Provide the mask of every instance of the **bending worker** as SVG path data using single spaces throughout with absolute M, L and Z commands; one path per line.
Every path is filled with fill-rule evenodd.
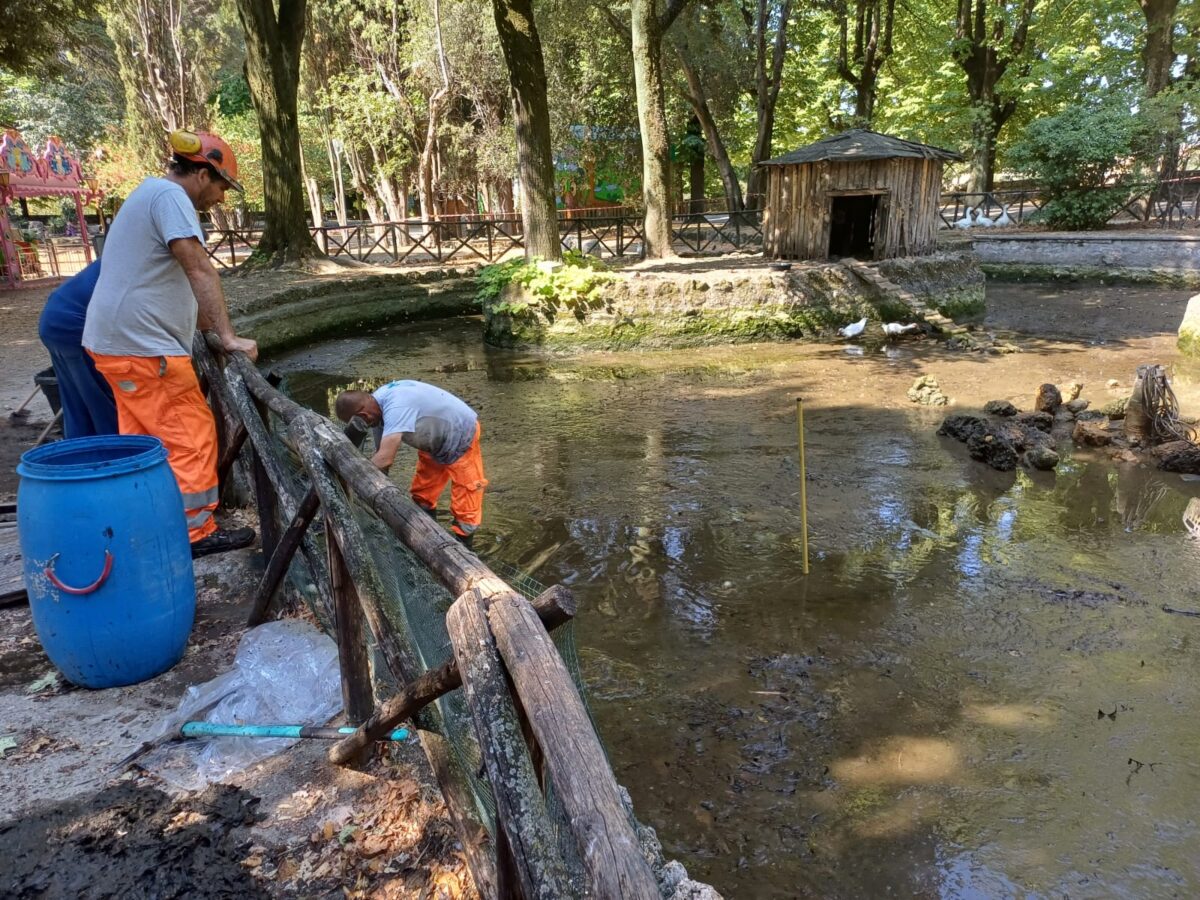
M 82 347 L 82 336 L 87 310 L 100 272 L 101 262 L 97 259 L 57 288 L 49 295 L 39 320 L 39 337 L 49 352 L 57 382 L 63 415 L 64 435 L 69 439 L 118 433 L 117 413 L 112 391 L 104 377 L 97 372 L 94 362 Z
M 228 188 L 243 190 L 237 179 L 237 162 L 229 145 L 213 134 L 171 133 L 172 156 L 166 176 L 147 178 L 129 195 L 110 226 L 104 249 L 104 262 L 86 318 L 82 342 L 114 392 L 120 433 L 151 435 L 162 440 L 182 494 L 193 558 L 248 546 L 254 541 L 254 529 L 219 530 L 213 516 L 218 504 L 218 447 L 215 421 L 200 389 L 190 355 L 196 325 L 216 332 L 226 351 L 242 351 L 256 359 L 256 342 L 235 335 L 218 274 L 205 252 L 205 236 L 196 214 L 222 202 Z
M 458 397 L 440 388 L 419 381 L 399 380 L 385 385 L 372 393 L 356 390 L 342 392 L 335 400 L 335 414 L 345 423 L 357 416 L 377 430 L 376 450 L 371 462 L 384 471 L 390 468 L 402 443 L 417 449 L 417 465 L 410 489 L 413 501 L 436 519 L 438 501 L 448 482 L 451 486 L 451 532 L 464 546 L 471 547 L 474 533 L 482 521 L 483 494 L 487 485 L 480 446 L 481 427 L 475 412 Z

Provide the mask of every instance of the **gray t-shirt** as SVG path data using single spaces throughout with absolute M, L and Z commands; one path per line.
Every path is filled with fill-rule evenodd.
M 182 186 L 161 178 L 148 178 L 133 191 L 118 211 L 105 242 L 104 263 L 90 303 L 83 333 L 83 345 L 94 352 L 107 355 L 148 357 L 189 355 L 197 318 L 197 303 L 184 270 L 172 254 L 168 243 L 174 239 L 195 237 L 203 244 L 206 239 L 193 206 Z
M 450 464 L 459 459 L 473 443 L 477 424 L 477 415 L 469 406 L 456 396 L 438 387 L 414 380 L 399 380 L 380 387 L 372 395 L 380 405 L 383 419 L 382 436 L 405 432 L 403 442 L 430 455 L 439 463 Z

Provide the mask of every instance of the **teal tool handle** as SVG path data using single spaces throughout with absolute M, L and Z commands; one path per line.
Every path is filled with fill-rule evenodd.
M 348 726 L 338 727 L 330 727 L 299 725 L 241 725 L 194 721 L 184 723 L 180 729 L 180 735 L 185 738 L 214 737 L 227 736 L 261 738 L 308 738 L 336 740 L 355 732 L 356 728 Z M 409 730 L 401 728 L 393 731 L 384 739 L 390 741 L 405 741 L 409 736 Z

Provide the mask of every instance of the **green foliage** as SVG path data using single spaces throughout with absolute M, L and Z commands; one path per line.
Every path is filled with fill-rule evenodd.
M 1099 105 L 1070 107 L 1057 114 L 1040 119 L 1028 127 L 1023 138 L 1012 148 L 1009 159 L 1014 167 L 1034 178 L 1043 187 L 1047 200 L 1039 215 L 1051 228 L 1083 230 L 1101 228 L 1113 214 L 1129 201 L 1139 186 L 1139 180 L 1129 161 L 1138 129 L 1138 119 L 1122 103 L 1108 103 Z
M 477 277 L 477 297 L 485 309 L 491 313 L 507 315 L 518 320 L 535 320 L 540 316 L 551 323 L 563 308 L 582 321 L 589 311 L 601 308 L 604 304 L 600 287 L 614 281 L 615 277 L 600 259 L 569 249 L 564 252 L 561 266 L 536 259 L 527 262 L 519 258 L 482 268 Z M 518 284 L 525 288 L 519 298 L 504 299 L 504 288 L 510 284 Z
M 209 99 L 209 104 L 214 106 L 219 115 L 226 117 L 232 117 L 254 112 L 248 84 L 242 72 L 231 72 L 221 79 Z

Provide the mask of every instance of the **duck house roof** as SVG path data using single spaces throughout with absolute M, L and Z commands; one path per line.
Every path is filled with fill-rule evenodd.
M 875 132 L 868 129 L 852 129 L 758 164 L 762 166 L 783 166 L 826 161 L 837 162 L 851 162 L 868 161 L 892 158 L 914 158 L 958 161 L 964 158 L 956 152 Z

